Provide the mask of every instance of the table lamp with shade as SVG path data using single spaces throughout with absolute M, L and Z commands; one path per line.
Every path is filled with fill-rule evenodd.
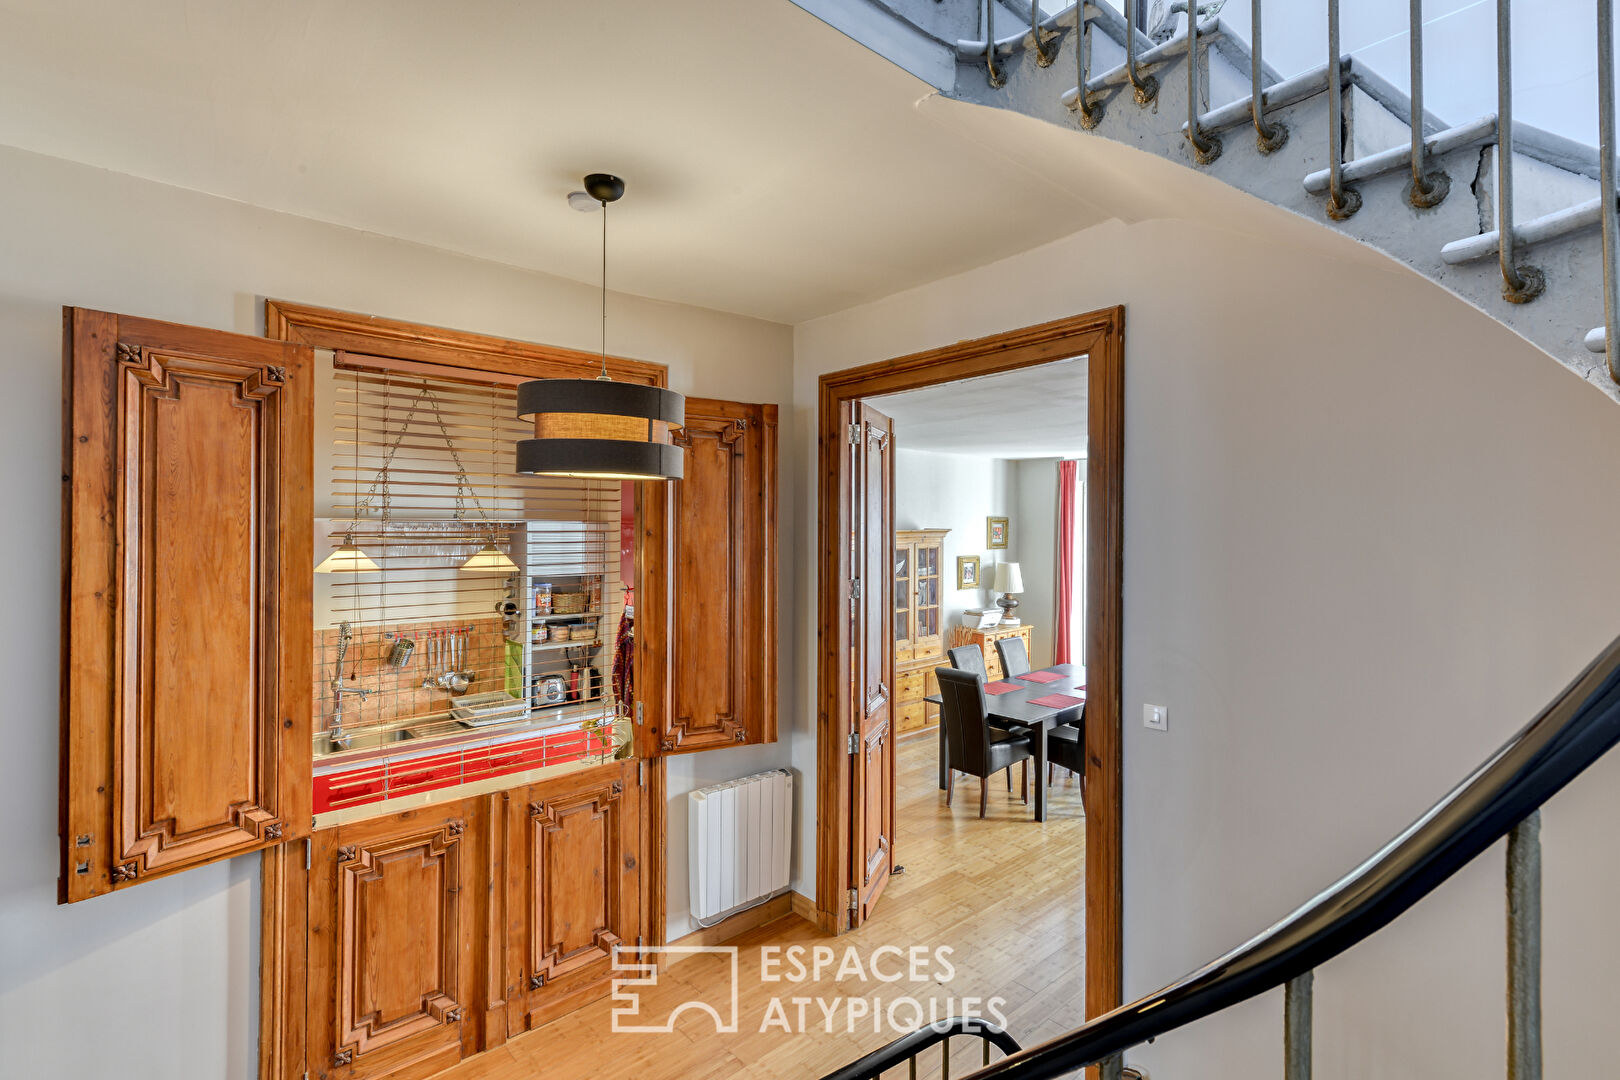
M 1009 594 L 1022 592 L 1024 588 L 1019 564 L 1015 562 L 1003 562 L 996 565 L 992 586 L 993 590 L 1004 594 L 996 602 L 1002 609 L 1004 621 L 1011 618 L 1020 600 Z

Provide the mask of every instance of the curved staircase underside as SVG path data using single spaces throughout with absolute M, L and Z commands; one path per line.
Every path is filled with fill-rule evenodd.
M 1399 261 L 1514 331 L 1620 402 L 1620 362 L 1612 376 L 1605 348 L 1600 154 L 1594 148 L 1517 123 L 1509 123 L 1513 217 L 1512 260 L 1517 296 L 1499 256 L 1500 126 L 1496 115 L 1442 119 L 1423 112 L 1423 152 L 1433 207 L 1413 206 L 1411 98 L 1353 57 L 1341 57 L 1336 110 L 1326 44 L 1322 66 L 1286 80 L 1261 65 L 1261 120 L 1271 139 L 1261 137 L 1252 110 L 1254 74 L 1249 46 L 1217 17 L 1200 18 L 1196 36 L 1197 68 L 1189 72 L 1186 18 L 1158 42 L 1137 30 L 1135 79 L 1127 64 L 1125 19 L 1107 5 L 1087 4 L 1086 109 L 1079 109 L 1076 5 L 1031 26 L 1030 9 L 1013 0 L 987 5 L 975 0 L 793 0 L 796 4 L 956 100 L 1016 112 L 1073 131 L 1076 138 L 1107 138 L 1176 162 L 1338 232 Z M 1337 200 L 1331 173 L 1337 148 L 1340 168 Z M 1196 117 L 1198 146 L 1188 134 L 1190 117 Z M 986 37 L 997 43 L 987 58 Z

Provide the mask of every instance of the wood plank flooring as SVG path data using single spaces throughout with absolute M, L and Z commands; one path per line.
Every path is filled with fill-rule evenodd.
M 891 881 L 872 921 L 854 933 L 831 939 L 793 915 L 754 929 L 729 943 L 739 947 L 738 1031 L 721 1035 L 708 1015 L 686 1010 L 667 1033 L 633 1034 L 612 1031 L 614 1001 L 606 998 L 440 1074 L 440 1080 L 512 1080 L 534 1077 L 562 1080 L 686 1080 L 756 1077 L 771 1080 L 812 1080 L 897 1037 L 884 1015 L 876 1032 L 872 1015 L 893 1008 L 897 1025 L 909 1031 L 915 1011 L 901 997 L 950 1016 L 976 997 L 981 1015 L 989 998 L 1000 998 L 1009 1031 L 1027 1047 L 1075 1026 L 1084 1020 L 1084 822 L 1077 778 L 1060 776 L 1050 793 L 1048 822 L 1037 824 L 1019 798 L 1016 766 L 1011 796 L 999 776 L 990 786 L 988 819 L 978 820 L 978 780 L 959 778 L 953 810 L 935 786 L 935 734 L 930 730 L 900 741 L 897 762 L 897 861 L 907 872 Z M 729 1006 L 728 959 L 701 955 L 679 962 L 661 975 L 657 987 L 643 988 L 642 1015 L 657 1023 L 684 1000 Z M 883 982 L 873 976 L 873 952 L 884 947 L 927 950 L 926 977 L 948 974 L 933 958 L 935 949 L 948 945 L 953 978 Z M 788 965 L 779 963 L 782 981 L 761 980 L 764 949 L 802 947 L 807 968 L 817 946 L 833 950 L 819 981 L 788 982 Z M 980 1063 L 978 1046 L 957 1039 L 951 1073 L 962 1076 Z M 895 976 L 906 965 L 887 949 L 876 957 L 881 974 Z M 918 1076 L 940 1075 L 940 1052 L 934 1049 L 920 1065 Z M 864 981 L 850 968 L 837 978 L 840 963 L 859 963 Z M 795 999 L 805 1000 L 802 1028 Z

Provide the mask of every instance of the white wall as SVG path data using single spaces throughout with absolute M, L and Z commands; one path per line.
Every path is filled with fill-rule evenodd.
M 81 305 L 247 333 L 261 332 L 263 298 L 269 296 L 580 348 L 595 348 L 600 323 L 592 287 L 279 214 L 36 155 L 0 148 L 0 339 L 8 392 L 0 396 L 0 433 L 9 467 L 0 473 L 0 500 L 11 523 L 0 548 L 8 565 L 5 613 L 0 615 L 0 672 L 9 688 L 0 769 L 0 971 L 0 1072 L 39 1078 L 99 1075 L 112 1064 L 131 1080 L 214 1080 L 255 1075 L 258 941 L 257 857 L 242 858 L 69 907 L 57 908 L 57 699 L 61 304 Z M 610 304 L 609 348 L 619 354 L 668 363 L 672 388 L 688 393 L 774 403 L 788 402 L 791 335 L 784 326 L 677 305 L 614 295 Z M 670 765 L 670 923 L 684 932 L 684 793 L 693 783 L 787 763 L 786 741 L 769 748 L 682 757 Z M 781 622 L 783 727 L 792 728 L 794 627 L 784 607 Z M 794 536 L 796 506 L 783 499 L 779 535 Z
M 904 449 L 904 432 L 897 423 L 896 432 L 894 528 L 899 529 L 949 528 L 942 542 L 942 630 L 949 646 L 949 627 L 956 625 L 963 609 L 988 605 L 997 594 L 990 591 L 994 565 L 1015 548 L 991 551 L 985 547 L 988 516 L 1012 516 L 1014 493 L 1014 462 L 1002 459 Z M 982 584 L 979 588 L 956 590 L 957 557 L 979 555 Z
M 1355 865 L 1487 756 L 1620 630 L 1620 580 L 1611 565 L 1620 512 L 1610 476 L 1620 456 L 1620 413 L 1603 395 L 1509 332 L 1407 271 L 1370 266 L 1323 229 L 1315 248 L 1293 247 L 1296 230 L 1247 235 L 1182 220 L 1103 225 L 1014 258 L 795 328 L 799 520 L 815 520 L 814 380 L 821 373 L 1118 303 L 1127 305 L 1124 612 L 1125 984 L 1128 998 L 1149 992 L 1257 932 Z M 1316 1070 L 1323 1080 L 1382 1075 L 1460 1078 L 1503 1074 L 1503 934 L 1500 848 L 1361 950 L 1318 972 Z M 1613 1074 L 1609 1009 L 1620 996 L 1620 936 L 1611 917 L 1620 882 L 1620 754 L 1555 798 L 1545 813 L 1547 1075 Z M 1281 1075 L 1281 995 L 1277 994 L 1131 1053 L 1157 1076 L 1233 1080 Z M 798 765 L 814 772 L 813 636 L 800 638 Z M 798 610 L 814 610 L 814 532 L 803 531 L 796 554 Z M 1144 701 L 1169 705 L 1169 733 L 1151 733 L 1134 722 Z M 815 852 L 804 815 L 805 873 Z

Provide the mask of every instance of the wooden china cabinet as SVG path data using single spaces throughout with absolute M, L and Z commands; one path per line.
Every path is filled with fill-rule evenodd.
M 943 611 L 942 606 L 943 540 L 950 530 L 926 529 L 922 530 L 896 530 L 894 540 L 894 621 L 896 676 L 897 731 L 902 734 L 929 726 L 938 716 L 923 699 L 938 691 L 934 669 L 944 664 Z
M 415 759 L 420 791 L 316 817 L 316 696 L 327 677 L 316 669 L 313 593 L 314 454 L 316 385 L 316 349 L 362 353 L 367 364 L 489 387 L 533 378 L 594 376 L 597 355 L 274 301 L 266 303 L 266 339 L 79 309 L 65 311 L 61 902 L 76 902 L 242 853 L 263 850 L 260 1074 L 262 1079 L 423 1077 L 609 992 L 615 948 L 664 941 L 665 755 L 775 740 L 776 406 L 689 399 L 684 480 L 636 485 L 621 540 L 641 598 L 635 610 L 634 699 L 624 742 L 597 747 L 582 733 L 571 756 L 538 761 L 462 732 L 456 773 L 444 781 L 433 758 Z M 663 365 L 609 358 L 613 379 L 663 385 Z

